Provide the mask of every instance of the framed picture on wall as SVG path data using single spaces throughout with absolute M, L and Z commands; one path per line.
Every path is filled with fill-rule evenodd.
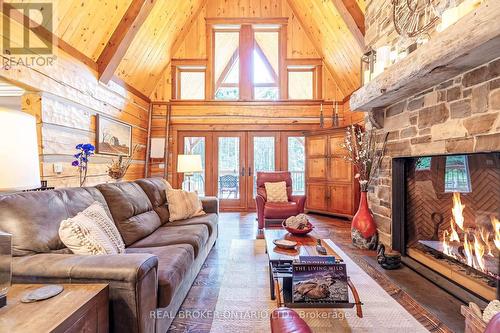
M 103 154 L 121 156 L 130 156 L 132 143 L 132 126 L 123 122 L 112 119 L 98 114 L 96 115 L 97 139 L 96 152 L 99 154 Z

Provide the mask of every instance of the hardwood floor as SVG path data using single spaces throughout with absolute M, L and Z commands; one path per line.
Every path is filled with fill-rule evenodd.
M 427 280 L 405 267 L 395 271 L 385 271 L 378 266 L 375 259 L 375 252 L 360 250 L 352 246 L 350 239 L 350 225 L 349 221 L 317 215 L 310 215 L 311 221 L 322 238 L 329 238 L 335 242 L 394 298 L 427 327 L 432 332 L 462 332 L 464 328 L 464 321 L 459 309 L 462 303 Z M 230 249 L 232 239 L 252 239 L 263 238 L 263 234 L 258 231 L 255 213 L 221 213 L 219 224 L 219 237 L 170 328 L 169 332 L 198 333 L 204 333 L 210 331 L 220 286 L 224 272 L 226 254 Z

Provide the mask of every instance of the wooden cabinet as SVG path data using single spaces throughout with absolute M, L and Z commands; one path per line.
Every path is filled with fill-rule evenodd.
M 359 185 L 354 178 L 355 172 L 353 166 L 344 159 L 345 152 L 341 145 L 344 141 L 345 128 L 337 129 L 310 132 L 306 133 L 306 193 L 307 197 L 306 208 L 307 211 L 338 215 L 351 218 L 355 214 L 359 200 Z

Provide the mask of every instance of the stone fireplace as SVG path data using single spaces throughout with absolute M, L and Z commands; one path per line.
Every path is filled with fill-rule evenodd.
M 493 253 L 495 226 L 491 216 L 498 218 L 500 209 L 498 202 L 500 196 L 498 180 L 500 169 L 494 167 L 500 151 L 500 20 L 500 9 L 495 1 L 483 0 L 477 8 L 443 31 L 431 26 L 425 35 L 429 39 L 406 57 L 386 69 L 351 95 L 350 104 L 351 110 L 367 112 L 366 127 L 375 129 L 382 136 L 388 135 L 387 151 L 378 174 L 369 190 L 368 198 L 378 229 L 380 242 L 402 252 L 405 263 L 463 300 L 482 304 L 496 297 L 498 280 L 498 252 Z M 393 1 L 366 0 L 366 46 L 376 49 L 387 46 L 394 49 L 416 41 L 398 34 L 394 27 L 392 11 Z M 468 175 L 466 181 L 447 181 L 448 168 L 462 169 L 461 175 Z M 481 261 L 476 254 L 489 253 L 488 245 L 493 255 Z M 458 212 L 463 205 L 463 222 Z M 448 268 L 447 272 L 440 268 L 444 265 Z M 458 280 L 454 276 L 465 277 Z
M 488 224 L 489 240 L 494 239 L 493 221 L 490 217 L 500 218 L 500 168 L 499 164 L 500 140 L 500 59 L 496 59 L 381 110 L 373 110 L 371 116 L 378 125 L 380 134 L 388 133 L 387 155 L 384 159 L 378 176 L 369 192 L 369 201 L 377 224 L 381 242 L 402 252 L 409 258 L 417 259 L 414 266 L 439 272 L 433 279 L 449 281 L 449 276 L 444 275 L 427 259 L 437 256 L 445 257 L 442 240 L 446 235 L 449 245 L 453 230 L 460 231 L 460 245 L 456 244 L 455 257 L 461 259 L 464 254 L 464 238 L 467 233 L 467 244 L 474 246 L 474 234 L 472 226 L 477 219 Z M 479 293 L 478 285 L 473 284 L 468 288 L 474 290 L 474 296 L 462 295 L 458 288 L 460 299 L 478 301 L 475 296 L 481 299 L 495 298 L 496 287 L 494 281 L 498 281 L 498 249 L 495 257 L 487 259 L 493 273 L 488 277 L 474 267 L 475 261 L 466 275 L 476 274 L 481 285 L 487 291 Z M 446 184 L 446 171 L 451 162 L 468 167 L 468 186 L 474 188 L 465 188 L 463 182 L 454 190 Z M 464 217 L 466 225 L 463 230 L 450 223 L 453 205 L 458 199 L 465 206 Z M 417 214 L 421 214 L 417 223 L 409 226 L 408 221 Z M 408 202 L 410 196 L 414 196 L 415 202 Z M 469 228 L 470 233 L 463 232 Z

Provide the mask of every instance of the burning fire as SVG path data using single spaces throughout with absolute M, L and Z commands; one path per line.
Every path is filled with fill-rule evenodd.
M 492 223 L 495 236 L 494 237 L 494 243 L 497 249 L 500 250 L 500 222 L 496 217 L 492 216 L 491 217 L 491 223 Z
M 462 205 L 461 200 L 460 193 L 454 191 L 453 196 L 453 205 L 452 212 L 455 223 L 457 224 L 462 231 L 464 231 L 464 222 L 463 211 L 466 205 Z
M 488 272 L 486 256 L 494 257 L 495 248 L 491 245 L 490 238 L 493 234 L 492 240 L 497 250 L 500 250 L 500 222 L 497 217 L 492 216 L 490 217 L 494 232 L 490 232 L 487 228 L 480 227 L 472 231 L 469 227 L 466 231 L 464 225 L 464 217 L 463 212 L 465 207 L 462 203 L 460 193 L 453 193 L 453 198 L 452 217 L 450 220 L 450 229 L 443 232 L 443 237 L 442 241 L 443 253 L 458 260 L 462 261 L 469 266 L 477 269 L 483 272 Z

